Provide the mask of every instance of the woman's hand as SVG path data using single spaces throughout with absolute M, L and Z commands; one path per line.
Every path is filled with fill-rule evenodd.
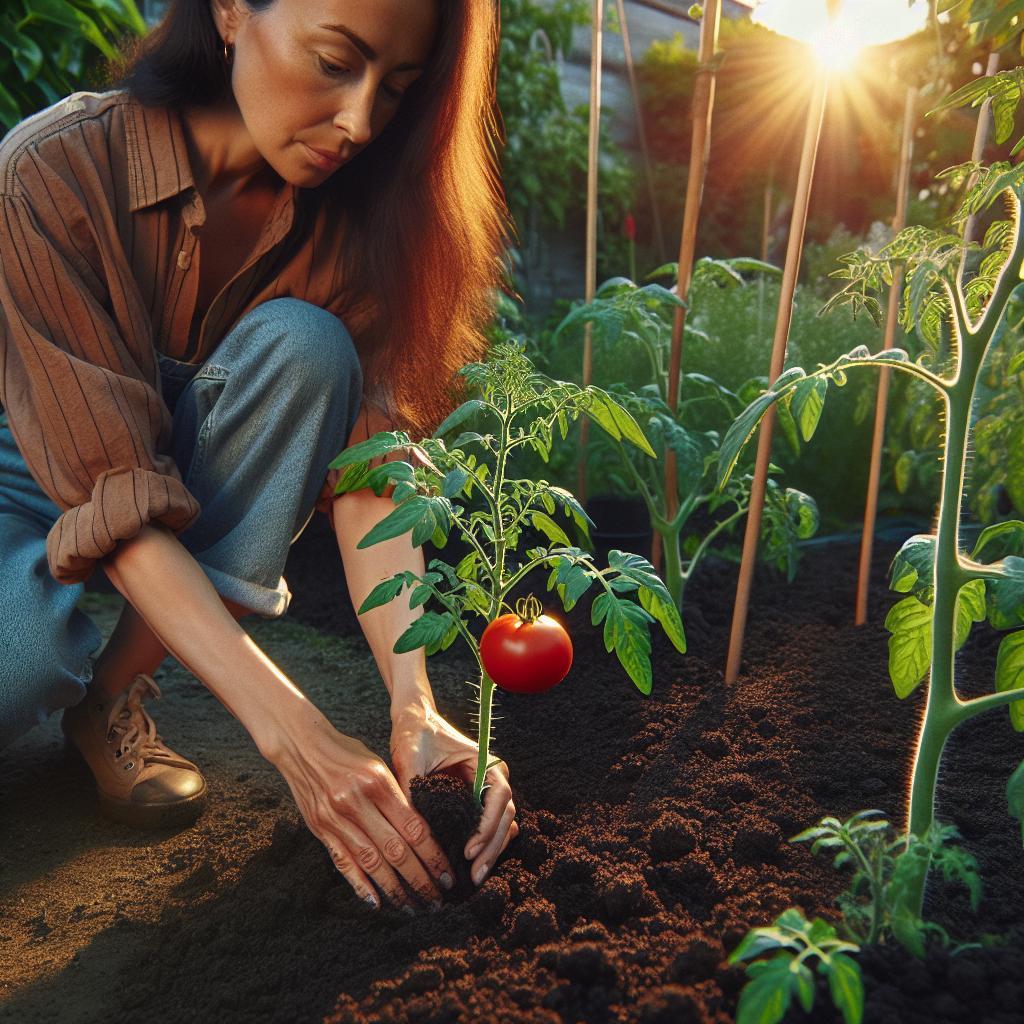
M 409 782 L 413 777 L 439 770 L 448 772 L 472 785 L 477 767 L 478 745 L 453 727 L 432 707 L 413 705 L 394 713 L 390 746 L 395 775 L 407 797 L 411 800 Z M 484 795 L 483 815 L 478 829 L 468 841 L 464 853 L 473 863 L 471 875 L 475 884 L 480 885 L 498 857 L 519 832 L 506 764 L 500 761 L 489 770 Z
M 449 890 L 455 882 L 450 864 L 431 834 L 426 821 L 413 808 L 384 762 L 362 743 L 337 731 L 323 715 L 310 706 L 301 726 L 289 729 L 289 735 L 272 760 L 288 783 L 305 822 L 330 853 L 333 862 L 360 898 L 377 909 L 379 902 L 374 883 L 396 907 L 415 914 L 415 907 L 400 883 L 400 875 L 433 910 L 441 905 L 439 886 Z

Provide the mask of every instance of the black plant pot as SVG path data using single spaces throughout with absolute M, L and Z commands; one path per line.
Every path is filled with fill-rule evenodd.
M 600 566 L 606 565 L 610 551 L 615 549 L 640 555 L 649 559 L 652 545 L 652 529 L 646 504 L 640 499 L 611 495 L 599 495 L 589 498 L 585 506 L 587 513 L 595 524 L 591 531 L 594 548 L 595 559 Z

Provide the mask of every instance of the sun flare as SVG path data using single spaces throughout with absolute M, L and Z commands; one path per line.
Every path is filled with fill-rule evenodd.
M 855 60 L 858 52 L 867 47 L 889 43 L 919 31 L 925 26 L 929 5 L 919 0 L 911 5 L 893 0 L 845 0 L 831 24 L 826 0 L 763 0 L 751 16 L 753 21 L 779 33 L 812 45 L 823 59 L 830 61 L 841 56 L 848 64 Z

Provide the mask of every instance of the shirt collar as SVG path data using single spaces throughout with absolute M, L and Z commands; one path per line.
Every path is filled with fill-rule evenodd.
M 135 212 L 195 187 L 187 146 L 179 112 L 168 107 L 147 107 L 126 91 L 126 131 L 131 212 Z M 289 232 L 294 221 L 297 203 L 303 190 L 290 183 L 285 183 L 266 226 L 269 244 L 273 245 Z M 196 191 L 196 207 L 201 209 L 203 204 Z
M 146 107 L 128 93 L 126 104 L 126 133 L 130 197 L 130 208 L 132 212 L 154 205 L 195 185 L 179 113 L 167 107 Z

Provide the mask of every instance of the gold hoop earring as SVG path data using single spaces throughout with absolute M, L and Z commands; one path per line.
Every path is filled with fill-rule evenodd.
M 230 65 L 232 55 L 229 51 L 229 44 L 225 41 L 224 41 L 222 50 L 224 62 L 226 65 Z M 233 52 L 233 45 L 230 48 Z

